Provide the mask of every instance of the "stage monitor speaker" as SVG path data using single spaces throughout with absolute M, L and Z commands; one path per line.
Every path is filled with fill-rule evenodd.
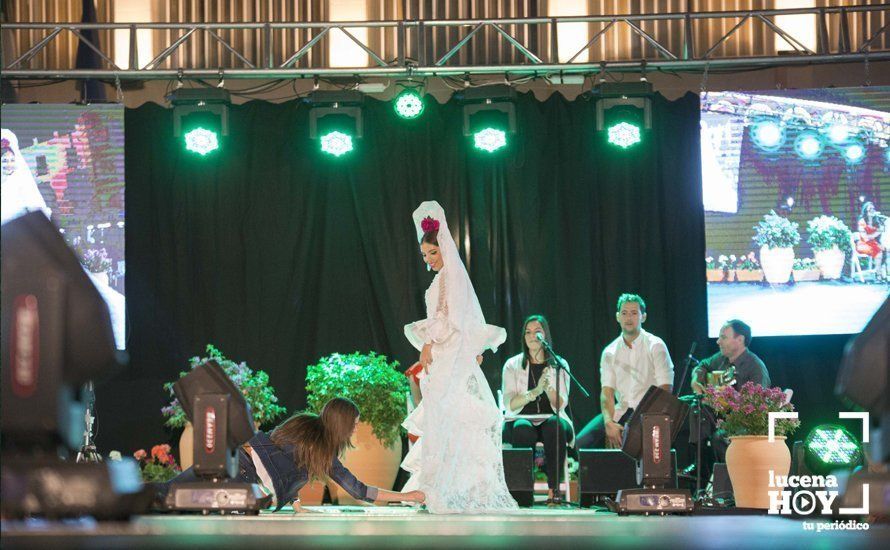
M 520 506 L 529 507 L 534 504 L 534 462 L 533 449 L 529 448 L 503 449 L 503 456 L 505 479 L 509 491 Z
M 725 463 L 715 463 L 713 467 L 713 494 L 714 498 L 721 498 L 725 499 L 733 497 L 733 490 L 727 467 Z
M 637 481 L 637 465 L 634 459 L 619 449 L 580 449 L 579 454 L 580 459 L 579 476 L 580 502 L 582 507 L 590 507 L 596 498 L 605 496 L 614 497 L 619 490 L 640 487 Z M 671 480 L 670 487 L 677 488 L 676 459 L 676 451 L 671 449 Z

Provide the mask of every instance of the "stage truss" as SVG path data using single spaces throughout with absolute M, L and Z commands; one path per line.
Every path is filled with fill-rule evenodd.
M 154 23 L 15 23 L 2 25 L 5 44 L 20 42 L 22 36 L 29 37 L 25 51 L 13 57 L 3 52 L 2 79 L 75 79 L 98 78 L 129 80 L 225 78 L 275 79 L 325 77 L 424 77 L 499 74 L 540 76 L 650 70 L 695 71 L 854 62 L 890 60 L 890 41 L 888 34 L 890 6 L 885 5 L 687 13 L 635 14 L 507 19 L 366 21 L 350 22 Z M 137 35 L 139 31 L 169 31 L 177 36 L 148 63 L 136 69 L 122 68 L 115 64 L 112 51 L 90 39 L 91 32 L 128 31 L 130 66 L 138 66 Z M 70 33 L 96 54 L 102 67 L 86 69 L 69 66 L 31 68 L 31 61 L 54 41 Z M 651 59 L 602 59 L 589 62 L 576 62 L 583 53 L 599 43 L 610 30 L 623 28 L 657 55 Z M 722 48 L 750 25 L 757 25 L 788 43 L 789 51 L 779 55 L 736 57 L 726 55 Z M 219 45 L 237 61 L 228 67 L 206 67 L 193 63 L 171 69 L 168 58 L 196 35 L 203 35 L 207 41 Z M 503 48 L 518 55 L 521 64 L 450 64 L 484 30 L 495 33 Z M 341 32 L 368 55 L 370 66 L 351 68 L 330 67 L 323 56 L 307 56 L 336 30 Z M 559 62 L 558 24 L 582 23 L 603 25 L 580 50 L 564 62 Z M 785 15 L 815 15 L 817 44 L 813 50 L 775 24 L 775 17 Z M 356 29 L 387 29 L 395 34 L 397 56 L 391 60 L 356 37 Z M 705 21 L 722 20 L 730 29 L 717 40 L 696 52 L 695 45 L 703 42 L 696 29 Z M 275 35 L 281 31 L 300 32 L 312 37 L 285 55 L 276 55 Z M 507 31 L 519 25 L 547 29 L 545 44 L 534 46 Z M 260 47 L 248 52 L 222 35 L 235 31 L 253 31 L 260 37 Z M 657 23 L 682 25 L 682 37 L 678 44 L 645 29 Z M 850 25 L 852 17 L 869 18 L 875 30 L 853 40 Z M 443 54 L 432 52 L 430 35 L 437 28 L 449 29 Z

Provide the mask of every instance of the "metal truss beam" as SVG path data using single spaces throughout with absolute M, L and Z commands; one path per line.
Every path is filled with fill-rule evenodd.
M 889 60 L 890 49 L 876 47 L 887 42 L 878 39 L 890 32 L 888 23 L 852 44 L 848 19 L 855 15 L 872 17 L 877 21 L 890 15 L 890 4 L 841 7 L 684 13 L 604 15 L 542 18 L 271 23 L 146 23 L 104 24 L 14 23 L 1 26 L 2 33 L 45 31 L 24 53 L 7 63 L 3 56 L 1 78 L 6 79 L 73 79 L 116 78 L 130 80 L 214 78 L 223 74 L 228 78 L 273 79 L 336 76 L 375 77 L 428 77 L 457 75 L 512 74 L 545 76 L 549 74 L 592 74 L 603 70 L 625 72 L 647 69 L 682 71 L 701 71 L 710 68 L 751 68 Z M 144 67 L 123 70 L 114 64 L 111 53 L 84 38 L 84 31 L 93 30 L 127 30 L 131 36 L 128 60 L 138 60 L 136 33 L 140 30 L 169 30 L 181 33 Z M 332 29 L 339 30 L 366 53 L 373 62 L 373 66 L 356 68 L 334 68 L 327 66 L 296 67 L 298 62 L 319 46 Z M 78 69 L 74 67 L 27 67 L 28 63 L 57 38 L 69 32 L 94 50 L 106 66 L 99 69 Z M 244 66 L 238 68 L 187 66 L 175 69 L 161 68 L 163 63 L 195 34 L 204 34 L 212 42 L 217 42 Z M 622 27 L 655 50 L 656 59 L 605 59 L 581 63 L 574 61 L 611 30 Z M 761 22 L 765 30 L 786 41 L 793 50 L 786 55 L 746 57 L 720 56 L 722 46 L 746 26 Z M 453 65 L 447 63 L 471 43 L 475 35 L 489 27 L 508 51 L 517 52 L 526 63 L 514 64 Z M 605 25 L 567 62 L 558 62 L 557 26 L 566 23 L 600 23 Z M 783 15 L 816 15 L 818 44 L 815 52 L 776 25 L 773 18 Z M 353 29 L 394 29 L 398 56 L 391 64 L 384 61 L 385 56 L 355 37 Z M 696 56 L 695 50 L 697 25 L 706 20 L 731 20 L 725 26 L 732 28 Z M 310 30 L 313 36 L 298 48 L 276 59 L 273 40 L 275 30 Z M 221 36 L 220 31 L 260 31 L 261 53 L 255 60 Z M 551 40 L 537 52 L 505 29 L 508 25 L 541 26 L 549 31 Z M 682 26 L 681 51 L 672 50 L 667 40 L 644 30 L 643 23 L 678 21 Z M 446 33 L 450 40 L 441 56 L 429 56 L 428 31 L 436 28 L 458 29 L 464 33 Z M 406 55 L 409 42 L 415 46 L 419 59 L 409 59 Z M 828 26 L 828 16 L 839 17 L 834 37 L 834 25 Z

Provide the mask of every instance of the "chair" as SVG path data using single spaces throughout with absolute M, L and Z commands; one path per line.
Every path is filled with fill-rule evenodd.
M 851 250 L 852 248 L 850 274 L 851 279 L 858 275 L 860 282 L 864 282 L 864 275 L 868 273 L 875 273 L 873 258 L 866 254 L 862 254 L 857 251 L 856 246 L 858 241 L 857 232 L 852 232 L 850 236 Z M 868 262 L 868 269 L 864 270 L 862 269 L 860 261 L 861 258 L 866 258 Z
M 563 465 L 563 474 L 561 478 L 560 488 L 564 491 L 565 500 L 570 503 L 572 499 L 571 492 L 570 473 L 568 461 L 568 452 Z M 497 403 L 502 417 L 506 417 L 506 409 L 503 400 L 503 395 L 502 390 L 498 389 L 497 392 Z M 538 442 L 535 447 L 540 446 L 543 448 L 544 443 Z M 566 446 L 572 447 L 574 443 L 574 439 Z

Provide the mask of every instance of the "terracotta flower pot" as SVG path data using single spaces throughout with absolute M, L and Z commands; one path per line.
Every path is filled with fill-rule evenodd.
M 312 481 L 299 490 L 298 495 L 303 506 L 317 506 L 322 504 L 324 494 L 325 484 L 320 481 Z
M 793 248 L 770 248 L 764 245 L 760 250 L 760 260 L 766 280 L 772 284 L 783 284 L 789 282 L 794 260 L 794 252 Z
M 720 282 L 724 280 L 725 273 L 723 269 L 707 269 L 706 272 L 707 282 Z
M 179 463 L 183 471 L 192 466 L 194 460 L 193 437 L 194 431 L 191 423 L 187 422 L 180 437 L 179 446 Z
M 737 282 L 762 282 L 764 275 L 763 271 L 758 269 L 759 270 L 735 270 L 735 277 Z
M 347 450 L 342 462 L 357 478 L 367 485 L 389 490 L 393 487 L 401 458 L 401 439 L 397 440 L 392 448 L 386 448 L 373 433 L 370 424 L 361 421 L 357 427 L 352 442 L 356 448 Z M 333 498 L 337 498 L 340 505 L 356 504 L 356 501 L 333 482 L 328 485 Z
M 845 255 L 836 245 L 830 249 L 826 250 L 819 250 L 814 253 L 814 258 L 818 267 L 821 272 L 824 279 L 839 279 L 845 262 Z
M 732 484 L 736 506 L 742 508 L 769 509 L 769 494 L 770 469 L 776 476 L 787 476 L 790 469 L 791 456 L 784 436 L 776 436 L 774 441 L 770 443 L 767 436 L 737 436 L 730 438 L 730 444 L 726 453 L 726 462 Z

